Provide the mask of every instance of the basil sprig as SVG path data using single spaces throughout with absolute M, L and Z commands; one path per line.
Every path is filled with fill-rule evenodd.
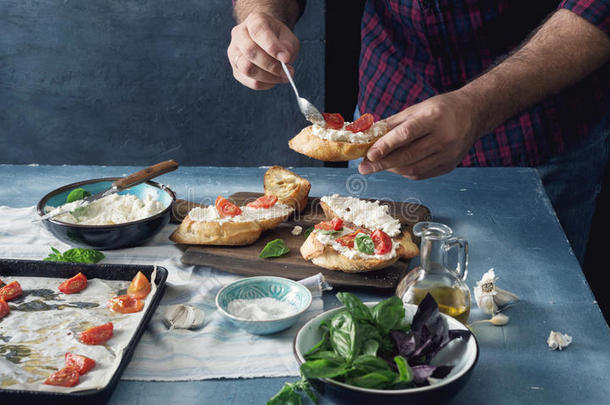
M 80 200 L 86 197 L 91 196 L 91 193 L 81 188 L 76 188 L 69 193 L 66 199 L 66 203 L 70 203 L 75 201 Z
M 361 252 L 369 255 L 373 254 L 375 249 L 374 244 L 370 236 L 364 233 L 358 233 L 355 238 L 355 244 L 357 249 Z
M 289 253 L 290 249 L 286 247 L 285 242 L 281 239 L 275 239 L 266 244 L 266 245 L 262 250 L 259 255 L 259 257 L 264 258 L 273 258 L 282 256 Z
M 93 249 L 79 248 L 75 248 L 69 249 L 62 253 L 58 249 L 51 247 L 52 253 L 42 261 L 62 262 L 85 263 L 96 263 L 100 261 L 106 257 L 102 252 Z

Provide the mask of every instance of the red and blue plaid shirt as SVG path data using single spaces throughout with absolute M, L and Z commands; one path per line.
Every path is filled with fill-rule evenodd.
M 558 7 L 571 10 L 610 35 L 610 0 L 555 0 L 367 0 L 363 14 L 361 40 L 359 108 L 361 112 L 371 112 L 377 119 L 386 117 L 437 94 L 457 89 L 490 67 L 500 58 L 518 46 Z M 462 166 L 536 166 L 582 139 L 597 125 L 610 117 L 610 62 L 579 83 L 519 113 L 476 142 L 462 162 Z

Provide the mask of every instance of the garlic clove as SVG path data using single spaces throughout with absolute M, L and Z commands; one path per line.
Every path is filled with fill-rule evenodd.
M 491 323 L 496 326 L 502 326 L 506 325 L 509 321 L 509 317 L 501 313 L 499 313 L 495 315 L 488 321 Z
M 205 316 L 204 312 L 197 308 L 189 305 L 180 304 L 171 307 L 167 310 L 164 316 L 164 320 L 170 330 L 175 329 L 194 329 L 203 325 Z
M 553 350 L 557 349 L 561 350 L 569 345 L 572 341 L 572 337 L 566 334 L 562 334 L 561 332 L 551 331 L 547 340 L 548 347 Z
M 496 295 L 494 295 L 494 301 L 497 305 L 497 306 L 501 307 L 508 304 L 519 301 L 519 297 L 515 294 L 511 292 L 502 289 L 496 286 L 495 291 L 496 291 Z

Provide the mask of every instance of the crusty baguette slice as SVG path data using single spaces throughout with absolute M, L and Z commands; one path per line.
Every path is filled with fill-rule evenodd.
M 264 191 L 265 195 L 274 195 L 278 198 L 278 202 L 292 207 L 299 212 L 303 211 L 307 204 L 308 196 L 311 186 L 310 182 L 306 179 L 280 166 L 273 166 L 267 170 L 264 176 Z
M 188 244 L 211 245 L 227 245 L 232 246 L 247 245 L 257 241 L 263 230 L 262 226 L 253 221 L 245 222 L 227 222 L 205 221 L 194 221 L 187 215 L 178 228 L 174 231 L 170 237 L 171 240 L 177 243 Z
M 318 160 L 327 161 L 344 161 L 353 160 L 365 156 L 368 150 L 382 135 L 367 143 L 353 143 L 327 140 L 313 134 L 311 125 L 303 129 L 295 137 L 290 140 L 288 144 L 290 148 L 297 152 Z M 384 131 L 384 135 L 388 131 Z
M 419 255 L 419 247 L 413 241 L 410 232 L 406 230 L 402 230 L 404 231 L 398 236 L 391 238 L 395 241 L 399 242 L 402 248 L 397 252 L 401 258 L 406 260 L 410 259 Z M 338 216 L 333 210 L 330 206 L 323 201 L 320 201 L 320 205 L 325 215 L 328 219 L 332 219 Z
M 393 258 L 388 260 L 355 258 L 351 259 L 338 252 L 330 246 L 322 244 L 315 236 L 316 232 L 314 230 L 308 237 L 300 249 L 301 254 L 305 260 L 309 260 L 316 265 L 331 270 L 337 270 L 349 273 L 357 273 L 378 270 L 392 265 L 399 259 L 400 253 L 400 246 L 397 250 L 397 255 Z

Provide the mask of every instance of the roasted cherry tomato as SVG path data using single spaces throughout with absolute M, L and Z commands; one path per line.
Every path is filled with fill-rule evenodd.
M 368 232 L 362 229 L 359 229 L 349 234 L 344 235 L 334 240 L 343 246 L 350 248 L 354 248 L 355 237 L 356 237 L 358 233 L 367 233 L 368 235 Z
M 391 251 L 392 247 L 392 241 L 390 237 L 386 233 L 381 230 L 377 230 L 372 233 L 371 238 L 373 241 L 375 248 L 375 253 L 379 255 L 385 254 Z
M 16 298 L 22 295 L 22 289 L 20 285 L 17 281 L 14 281 L 9 283 L 0 289 L 0 297 L 6 301 Z
M 89 371 L 95 366 L 96 362 L 92 359 L 85 356 L 67 352 L 65 355 L 65 367 L 72 367 L 77 369 L 80 375 L 83 375 Z
M 10 311 L 10 309 L 8 305 L 4 299 L 0 298 L 0 319 L 1 319 L 8 315 Z
M 65 367 L 59 370 L 50 376 L 45 380 L 44 384 L 58 386 L 68 387 L 72 387 L 78 384 L 79 378 L 79 370 L 75 367 Z
M 344 124 L 344 119 L 340 113 L 322 113 L 323 116 L 326 123 L 326 127 L 330 129 L 339 129 L 343 128 Z
M 151 285 L 149 281 L 143 273 L 139 271 L 136 275 L 132 280 L 129 286 L 127 291 L 127 295 L 139 299 L 143 299 L 148 295 L 151 290 Z
M 346 129 L 350 131 L 355 133 L 359 132 L 363 132 L 367 130 L 372 126 L 374 122 L 374 118 L 372 114 L 366 113 L 350 124 L 346 126 Z
M 94 345 L 102 344 L 108 340 L 113 336 L 113 324 L 110 322 L 108 323 L 90 328 L 81 333 L 79 337 L 80 341 L 85 344 Z
M 218 196 L 215 202 L 215 206 L 218 212 L 221 217 L 231 217 L 239 215 L 242 213 L 242 210 L 236 205 L 232 203 L 228 200 L 221 196 Z
M 315 229 L 319 230 L 334 231 L 338 231 L 342 229 L 343 225 L 343 220 L 337 217 L 335 218 L 334 218 L 330 221 L 324 221 L 319 223 L 314 226 Z
M 111 311 L 121 313 L 133 313 L 138 312 L 142 310 L 144 306 L 143 300 L 134 297 L 129 295 L 122 295 L 111 298 L 108 302 L 108 307 Z
M 269 208 L 275 205 L 278 199 L 277 196 L 273 195 L 265 195 L 247 204 L 248 207 L 257 208 Z
M 87 279 L 85 275 L 79 272 L 78 274 L 71 278 L 61 283 L 58 288 L 60 291 L 66 294 L 71 294 L 76 293 L 81 291 L 87 287 Z

